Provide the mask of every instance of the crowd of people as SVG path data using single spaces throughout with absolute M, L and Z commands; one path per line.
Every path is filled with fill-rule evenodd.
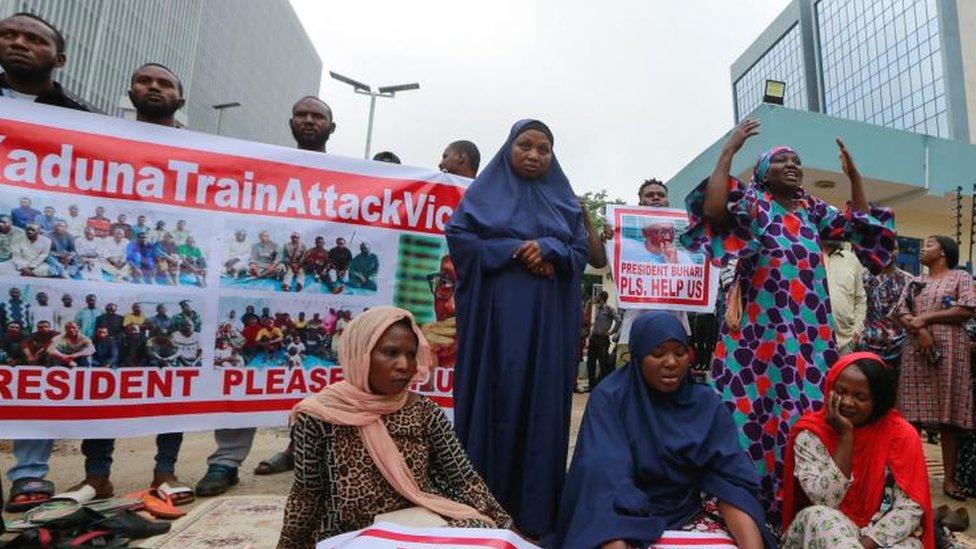
M 273 240 L 269 231 L 260 229 L 256 243 L 249 240 L 246 229 L 238 228 L 228 243 L 224 260 L 225 278 L 246 282 L 267 279 L 280 283 L 276 289 L 285 292 L 300 292 L 310 284 L 320 284 L 327 292 L 335 294 L 343 293 L 347 287 L 363 290 L 377 291 L 377 277 L 380 265 L 378 255 L 372 252 L 369 243 L 361 242 L 358 246 L 359 253 L 354 256 L 343 237 L 336 238 L 334 247 L 327 249 L 324 236 L 316 236 L 311 249 L 304 243 L 300 232 L 295 231 L 290 234 L 288 242 L 282 245 Z
M 943 448 L 946 496 L 965 499 L 955 466 L 963 434 L 973 430 L 971 350 L 965 327 L 976 309 L 973 278 L 957 268 L 959 248 L 951 238 L 931 236 L 921 254 L 928 274 L 912 278 L 894 267 L 897 234 L 892 211 L 870 205 L 851 152 L 837 139 L 840 168 L 851 182 L 851 200 L 843 211 L 806 192 L 799 152 L 785 146 L 760 154 L 748 183 L 731 176 L 732 161 L 745 142 L 759 133 L 760 122 L 750 119 L 737 126 L 720 152 L 714 171 L 685 200 L 690 224 L 683 234 L 653 230 L 646 235 L 658 248 L 677 237 L 684 248 L 723 266 L 724 296 L 709 386 L 688 375 L 693 356 L 687 314 L 649 310 L 599 311 L 589 343 L 600 354 L 615 331 L 628 337 L 618 348 L 621 368 L 599 359 L 593 366 L 591 393 L 568 474 L 571 404 L 579 350 L 584 265 L 607 263 L 603 243 L 555 156 L 553 131 L 537 119 L 516 122 L 500 150 L 479 174 L 477 149 L 467 141 L 455 141 L 443 152 L 441 170 L 474 178 L 446 229 L 452 269 L 456 330 L 453 427 L 431 401 L 409 390 L 429 377 L 436 355 L 411 313 L 392 307 L 373 307 L 352 319 L 338 314 L 333 333 L 270 311 L 229 315 L 218 338 L 222 366 L 241 366 L 247 353 L 278 353 L 286 365 L 293 354 L 309 353 L 308 334 L 340 335 L 335 351 L 345 378 L 295 406 L 290 447 L 261 463 L 261 473 L 295 470 L 278 547 L 311 547 L 324 537 L 368 526 L 378 514 L 442 525 L 511 528 L 547 547 L 614 549 L 649 545 L 670 529 L 728 533 L 739 547 L 935 547 L 941 530 L 935 521 L 919 428 L 938 431 Z M 7 98 L 85 109 L 51 80 L 52 69 L 66 62 L 63 39 L 52 25 L 28 13 L 0 20 L 0 89 Z M 336 288 L 353 270 L 351 252 L 325 252 L 322 264 L 310 262 L 299 235 L 280 248 L 264 234 L 226 266 L 228 276 L 280 278 L 283 290 L 299 289 L 311 276 Z M 224 492 L 239 481 L 238 471 L 254 440 L 254 428 L 217 430 L 207 473 L 193 491 L 175 477 L 181 433 L 160 434 L 152 486 L 169 488 L 180 502 Z M 140 122 L 173 126 L 184 94 L 178 77 L 165 66 L 151 63 L 135 69 L 129 92 Z M 49 500 L 54 488 L 45 477 L 51 441 L 15 441 L 9 504 L 21 509 Z M 312 95 L 295 102 L 289 123 L 299 149 L 323 152 L 336 126 L 329 105 Z M 111 440 L 85 440 L 86 476 L 83 482 L 98 497 L 110 497 Z M 68 320 L 53 361 L 70 360 L 86 325 Z M 667 186 L 655 180 L 640 187 L 640 205 L 668 206 Z M 26 306 L 2 308 L 4 318 L 29 318 Z M 35 218 L 28 227 L 40 238 L 41 225 Z
M 0 214 L 0 274 L 39 277 L 170 285 L 193 285 L 201 287 L 206 286 L 206 259 L 184 219 L 178 220 L 172 229 L 167 228 L 165 219 L 149 222 L 146 215 L 137 215 L 134 224 L 129 223 L 127 213 L 118 213 L 114 220 L 106 216 L 106 208 L 98 205 L 91 216 L 82 215 L 78 205 L 70 204 L 62 217 L 55 206 L 44 206 L 43 211 L 35 208 L 31 197 L 20 197 L 18 205 L 9 214 Z
M 259 314 L 255 312 L 255 307 L 249 304 L 239 318 L 235 309 L 230 310 L 225 320 L 218 324 L 214 362 L 216 367 L 242 367 L 259 363 L 263 365 L 285 365 L 290 368 L 302 368 L 308 359 L 317 359 L 323 363 L 336 363 L 338 339 L 352 318 L 352 310 L 330 307 L 325 314 L 317 312 L 310 315 L 300 311 L 294 319 L 289 312 L 272 312 L 270 307 L 264 307 Z
M 35 365 L 40 366 L 130 368 L 200 367 L 202 352 L 200 339 L 201 317 L 188 300 L 179 301 L 177 313 L 169 315 L 166 303 L 132 302 L 129 310 L 120 315 L 117 303 L 108 302 L 100 308 L 96 294 L 86 294 L 82 306 L 71 293 L 61 293 L 60 304 L 52 304 L 46 290 L 35 290 L 32 303 L 24 298 L 24 290 L 15 286 L 8 289 L 8 298 L 0 303 L 0 364 L 15 366 Z M 143 307 L 154 309 L 155 315 L 146 315 Z

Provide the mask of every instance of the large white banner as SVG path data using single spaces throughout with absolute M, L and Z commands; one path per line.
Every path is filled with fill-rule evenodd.
M 441 363 L 429 383 L 419 389 L 450 411 L 454 352 L 454 273 L 442 232 L 468 181 L 430 170 L 358 160 L 255 143 L 5 99 L 0 100 L 0 438 L 110 437 L 226 427 L 285 425 L 287 411 L 299 399 L 343 378 L 336 362 L 336 344 L 345 324 L 368 307 L 391 303 L 413 311 L 434 345 Z
M 680 209 L 607 205 L 606 219 L 613 232 L 613 238 L 606 246 L 621 308 L 676 310 L 696 312 L 710 312 L 714 310 L 718 287 L 718 271 L 702 254 L 689 252 L 680 243 L 678 237 L 688 226 L 687 212 Z

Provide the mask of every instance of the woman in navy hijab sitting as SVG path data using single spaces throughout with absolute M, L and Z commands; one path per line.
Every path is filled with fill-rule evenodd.
M 672 314 L 658 311 L 644 314 L 633 323 L 630 336 L 632 362 L 609 376 L 591 393 L 559 509 L 559 518 L 555 536 L 546 541 L 548 547 L 571 549 L 646 547 L 659 539 L 666 530 L 689 530 L 730 533 L 739 547 L 754 549 L 776 546 L 756 496 L 760 483 L 754 466 L 740 446 L 730 412 L 710 387 L 694 383 L 688 373 L 693 356 L 683 327 Z
M 458 348 L 454 382 L 455 429 L 472 462 L 496 498 L 512 516 L 520 532 L 537 539 L 551 533 L 562 486 L 568 449 L 572 391 L 577 369 L 576 346 L 581 318 L 581 277 L 589 251 L 579 203 L 553 152 L 554 137 L 548 127 L 539 121 L 523 120 L 514 125 L 505 144 L 470 186 L 445 231 L 451 256 L 459 275 L 455 292 Z

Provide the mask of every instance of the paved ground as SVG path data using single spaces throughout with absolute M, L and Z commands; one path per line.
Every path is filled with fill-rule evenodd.
M 287 428 L 271 428 L 258 430 L 254 447 L 242 470 L 241 483 L 230 493 L 234 495 L 261 494 L 286 494 L 290 486 L 290 476 L 286 474 L 271 476 L 256 476 L 251 473 L 260 460 L 287 446 Z M 154 436 L 117 440 L 112 478 L 118 495 L 146 488 L 151 479 L 152 462 L 155 451 Z M 206 458 L 215 447 L 210 431 L 186 434 L 177 468 L 180 478 L 192 484 L 206 472 Z M 50 478 L 60 491 L 83 479 L 83 460 L 77 440 L 59 441 L 52 457 Z M 937 446 L 926 445 L 926 454 L 929 459 L 933 498 L 936 506 L 948 503 L 954 508 L 961 505 L 941 495 L 942 472 L 940 452 Z M 586 395 L 574 395 L 571 440 L 575 441 L 586 400 Z M 14 463 L 7 444 L 0 446 L 0 470 L 5 471 Z M 965 535 L 976 539 L 976 500 L 970 500 L 964 504 L 975 521 Z M 185 508 L 192 509 L 198 502 Z M 5 487 L 9 486 L 5 478 Z

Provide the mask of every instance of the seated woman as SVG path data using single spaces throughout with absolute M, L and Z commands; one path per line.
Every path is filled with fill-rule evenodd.
M 792 429 L 785 457 L 783 524 L 786 532 L 784 547 L 903 548 L 933 548 L 935 543 L 928 476 L 920 438 L 912 426 L 894 409 L 895 393 L 892 373 L 880 357 L 872 353 L 860 352 L 844 356 L 829 370 L 824 389 L 828 402 L 821 410 L 803 415 Z
M 720 398 L 709 386 L 696 384 L 688 374 L 693 357 L 683 325 L 671 313 L 656 311 L 644 314 L 635 321 L 630 332 L 631 363 L 610 375 L 591 393 L 560 505 L 557 531 L 545 544 L 554 548 L 612 548 L 643 547 L 659 539 L 666 530 L 686 529 L 715 531 L 727 529 L 740 547 L 753 548 L 776 546 L 757 498 L 759 478 L 755 468 L 740 446 L 732 417 Z
M 343 333 L 339 359 L 345 379 L 300 402 L 293 411 L 293 431 L 295 481 L 287 501 L 279 548 L 310 548 L 324 538 L 371 525 L 375 516 L 414 507 L 434 523 L 468 527 L 508 528 L 511 521 L 469 463 L 445 415 L 432 401 L 409 391 L 411 384 L 427 378 L 433 359 L 430 347 L 409 311 L 387 306 L 368 309 L 351 322 Z

